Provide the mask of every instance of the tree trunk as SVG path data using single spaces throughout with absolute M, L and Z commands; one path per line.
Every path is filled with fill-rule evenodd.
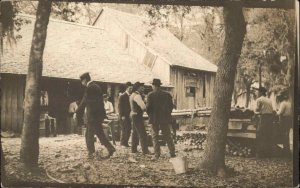
M 48 25 L 51 8 L 52 1 L 48 0 L 40 0 L 38 6 L 36 15 L 36 19 L 32 42 L 30 54 L 28 72 L 26 80 L 25 94 L 24 103 L 24 120 L 21 141 L 20 159 L 25 165 L 25 167 L 38 167 L 39 143 L 39 131 L 40 109 L 40 85 L 42 73 L 42 66 L 43 52 L 44 50 L 47 31 L 47 25 Z
M 225 156 L 225 149 L 229 118 L 230 108 L 234 86 L 234 80 L 237 68 L 238 60 L 241 52 L 243 41 L 246 31 L 246 25 L 243 14 L 241 4 L 238 2 L 232 2 L 225 5 L 223 11 L 225 27 L 225 36 L 224 45 L 221 56 L 219 60 L 214 91 L 215 97 L 210 120 L 208 124 L 207 137 L 207 144 L 205 148 L 203 159 L 201 163 L 201 167 L 208 169 L 214 173 L 216 173 L 222 177 L 226 175 Z

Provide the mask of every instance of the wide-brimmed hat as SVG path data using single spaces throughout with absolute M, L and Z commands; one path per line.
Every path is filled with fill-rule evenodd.
M 152 85 L 157 86 L 163 85 L 162 84 L 160 79 L 153 79 L 152 83 Z
M 132 86 L 134 85 L 130 82 L 126 82 L 125 84 L 127 88 L 128 87 Z
M 133 84 L 133 90 L 136 91 L 140 86 L 144 86 L 144 83 L 136 82 Z
M 90 79 L 90 75 L 89 72 L 86 72 L 80 75 L 80 80 L 86 79 L 86 78 Z

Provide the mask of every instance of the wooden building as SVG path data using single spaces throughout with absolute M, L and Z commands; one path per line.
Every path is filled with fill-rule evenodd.
M 109 94 L 117 113 L 118 97 L 122 84 L 128 81 L 134 82 L 139 81 L 150 85 L 153 78 L 161 78 L 164 88 L 172 92 L 178 109 L 188 109 L 206 106 L 211 106 L 213 100 L 212 96 L 215 74 L 217 67 L 200 56 L 185 46 L 166 29 L 158 28 L 150 41 L 143 33 L 147 28 L 141 17 L 105 8 L 96 22 L 95 26 L 91 26 L 56 20 L 50 19 L 48 27 L 48 31 L 44 53 L 43 73 L 41 90 L 45 93 L 47 101 L 41 110 L 47 111 L 51 117 L 56 118 L 58 133 L 68 133 L 69 131 L 66 125 L 69 104 L 82 96 L 83 90 L 78 79 L 80 74 L 84 72 L 90 72 L 92 79 L 100 85 L 104 92 Z M 1 130 L 21 133 L 23 122 L 23 105 L 25 84 L 32 36 L 34 27 L 35 17 L 27 15 L 18 15 L 29 22 L 23 26 L 19 33 L 22 37 L 18 39 L 16 45 L 11 46 L 7 44 L 4 45 L 4 52 L 1 58 Z
M 96 26 L 108 31 L 112 37 L 119 45 L 123 47 L 124 51 L 136 59 L 139 63 L 144 65 L 160 78 L 164 84 L 174 86 L 173 90 L 172 90 L 176 105 L 178 109 L 191 109 L 199 107 L 212 106 L 213 98 L 213 88 L 217 66 L 213 64 L 187 47 L 170 32 L 165 28 L 158 27 L 151 31 L 154 33 L 149 37 L 147 37 L 147 32 L 151 29 L 148 18 L 139 16 L 107 8 L 104 8 L 95 23 Z
M 133 58 L 124 52 L 122 48 L 110 38 L 107 32 L 102 29 L 95 27 L 50 19 L 43 61 L 43 75 L 42 79 L 41 90 L 47 92 L 48 104 L 43 110 L 47 110 L 49 115 L 57 119 L 58 133 L 67 133 L 66 121 L 68 114 L 68 108 L 70 103 L 77 99 L 80 99 L 83 91 L 79 81 L 79 75 L 84 72 L 90 72 L 92 79 L 98 82 L 105 93 L 109 93 L 112 101 L 116 108 L 118 100 L 117 100 L 121 85 L 127 81 L 135 82 L 138 81 L 149 83 L 156 76 Z M 22 19 L 26 19 L 30 23 L 23 25 L 19 33 L 22 36 L 14 46 L 4 45 L 4 52 L 1 58 L 1 130 L 11 130 L 15 132 L 20 133 L 22 129 L 23 111 L 23 104 L 25 84 L 28 67 L 29 54 L 33 32 L 35 17 L 26 15 L 19 15 Z

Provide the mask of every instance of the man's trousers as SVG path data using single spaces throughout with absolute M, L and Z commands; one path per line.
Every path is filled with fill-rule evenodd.
M 89 122 L 87 123 L 86 136 L 85 134 L 86 139 L 86 143 L 89 154 L 91 154 L 95 152 L 94 139 L 94 135 L 96 135 L 100 141 L 102 145 L 103 145 L 108 149 L 106 150 L 111 151 L 115 150 L 115 149 L 111 143 L 109 142 L 104 133 L 102 125 L 103 120 L 99 121 L 95 121 Z
M 123 121 L 120 117 L 121 130 L 121 134 L 120 143 L 122 146 L 128 146 L 128 141 L 130 137 L 132 127 L 130 117 L 125 117 L 125 118 Z
M 259 121 L 257 128 L 256 135 L 256 152 L 258 157 L 267 157 L 271 155 L 272 149 L 272 129 L 274 128 L 273 124 L 273 120 L 274 116 L 271 114 L 262 114 Z
M 141 148 L 142 146 L 142 151 L 144 154 L 149 153 L 147 139 L 147 135 L 144 124 L 143 117 L 143 116 L 138 114 L 136 115 L 131 115 L 133 132 L 132 133 L 132 144 L 131 148 L 133 153 L 137 152 L 137 147 L 140 140 Z
M 157 157 L 159 157 L 161 153 L 160 152 L 160 146 L 158 138 L 159 134 L 159 130 L 163 131 L 162 132 L 163 139 L 166 141 L 170 154 L 171 157 L 174 157 L 175 155 L 175 147 L 171 133 L 170 128 L 171 127 L 167 124 L 169 123 L 164 123 L 166 124 L 153 124 L 151 125 L 152 129 L 152 135 L 153 145 L 156 158 Z

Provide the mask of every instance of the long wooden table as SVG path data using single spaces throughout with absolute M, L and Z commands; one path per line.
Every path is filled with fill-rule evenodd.
M 228 131 L 227 136 L 231 137 L 235 137 L 248 138 L 255 139 L 256 137 L 256 129 L 254 123 L 249 119 L 230 119 L 229 122 L 228 127 Z M 211 110 L 207 108 L 198 108 L 200 109 L 188 110 L 174 110 L 172 113 L 172 117 L 176 119 L 188 118 L 201 117 L 206 117 L 210 116 Z M 113 121 L 119 121 L 119 118 L 117 114 L 114 114 L 110 116 L 109 115 L 108 120 Z M 145 121 L 147 121 L 148 117 L 147 113 L 144 113 L 143 116 Z M 111 128 L 111 132 L 114 132 L 114 126 L 110 126 Z M 200 130 L 201 133 L 206 134 L 206 130 Z M 115 135 L 112 135 L 113 139 L 113 143 L 114 141 Z

